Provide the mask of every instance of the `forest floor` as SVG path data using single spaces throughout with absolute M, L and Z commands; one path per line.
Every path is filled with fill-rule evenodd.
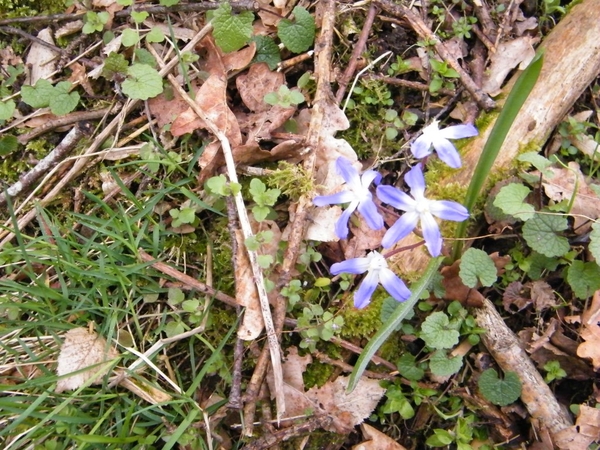
M 600 225 L 600 26 L 600 0 L 565 3 L 557 0 L 472 2 L 436 0 L 399 4 L 386 0 L 356 2 L 263 0 L 226 3 L 210 2 L 108 0 L 41 2 L 0 0 L 0 446 L 5 449 L 426 449 L 598 449 L 600 441 Z

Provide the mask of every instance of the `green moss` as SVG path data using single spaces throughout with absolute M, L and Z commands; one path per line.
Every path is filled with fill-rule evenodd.
M 57 13 L 61 13 L 65 11 L 67 2 L 66 0 L 0 0 L 0 10 L 6 18 L 17 17 L 28 17 L 32 16 L 53 14 Z
M 298 199 L 303 195 L 314 191 L 314 184 L 311 176 L 310 178 L 302 166 L 290 164 L 283 161 L 279 163 L 279 168 L 270 174 L 265 181 L 268 187 L 279 189 L 283 195 L 287 196 L 291 199 Z
M 332 375 L 334 371 L 334 366 L 326 364 L 317 361 L 308 365 L 305 372 L 303 374 L 303 379 L 306 391 L 307 390 L 315 386 L 320 387 L 324 385 Z
M 341 332 L 341 337 L 345 339 L 360 339 L 369 338 L 381 327 L 380 312 L 383 301 L 388 295 L 382 289 L 378 289 L 374 295 L 371 303 L 366 309 L 356 309 L 351 303 L 340 312 L 344 320 L 344 325 Z

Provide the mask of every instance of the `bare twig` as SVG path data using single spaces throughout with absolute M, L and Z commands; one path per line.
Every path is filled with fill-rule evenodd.
M 417 34 L 422 38 L 427 40 L 433 44 L 434 48 L 440 57 L 445 61 L 459 74 L 461 82 L 482 108 L 488 111 L 495 108 L 496 104 L 486 93 L 484 93 L 446 48 L 444 44 L 430 29 L 420 17 L 409 9 L 397 4 L 393 3 L 389 0 L 376 0 L 376 4 L 389 13 L 406 20 Z

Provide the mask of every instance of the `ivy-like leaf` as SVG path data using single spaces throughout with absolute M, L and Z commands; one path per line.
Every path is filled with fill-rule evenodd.
M 50 100 L 49 105 L 52 113 L 58 115 L 65 115 L 71 112 L 76 108 L 80 98 L 79 93 L 75 92 L 69 92 L 72 86 L 71 82 L 65 81 L 58 83 L 54 89 L 54 95 Z
M 287 19 L 282 19 L 278 25 L 278 36 L 287 49 L 295 53 L 302 53 L 309 49 L 312 45 L 314 40 L 316 25 L 313 17 L 304 7 L 296 6 L 293 10 L 295 21 L 293 22 Z
M 545 169 L 552 165 L 552 162 L 543 156 L 536 152 L 527 152 L 518 156 L 517 160 L 522 162 L 526 162 L 530 164 L 538 170 L 545 174 Z
M 420 336 L 425 342 L 428 347 L 436 349 L 446 349 L 455 346 L 459 340 L 459 332 L 451 326 L 448 316 L 442 312 L 434 312 L 426 318 L 422 325 Z
M 493 202 L 494 206 L 500 208 L 504 213 L 524 221 L 530 220 L 534 215 L 535 210 L 533 206 L 523 201 L 530 194 L 530 189 L 522 184 L 516 183 L 511 183 L 501 188 Z
M 505 406 L 515 401 L 520 397 L 522 388 L 521 382 L 517 374 L 513 372 L 506 372 L 504 379 L 500 379 L 497 372 L 493 369 L 486 369 L 481 375 L 478 382 L 479 389 L 485 398 L 496 405 Z
M 570 265 L 567 272 L 567 281 L 571 287 L 576 297 L 580 299 L 588 299 L 596 290 L 600 289 L 600 268 L 597 263 L 575 260 Z
M 160 94 L 163 90 L 162 78 L 156 70 L 145 64 L 135 64 L 127 69 L 128 79 L 122 83 L 122 91 L 128 96 L 133 99 L 147 100 Z
M 221 3 L 219 8 L 215 10 L 212 21 L 213 29 L 213 34 L 216 43 L 224 53 L 232 52 L 240 49 L 249 41 L 252 35 L 252 25 L 254 18 L 254 14 L 249 11 L 244 11 L 238 14 L 232 14 L 232 9 L 229 3 Z
M 493 261 L 487 253 L 481 250 L 473 248 L 469 248 L 463 255 L 460 262 L 460 270 L 459 275 L 463 283 L 470 288 L 475 288 L 479 280 L 483 286 L 490 287 L 497 279 L 497 271 Z
M 138 24 L 142 23 L 149 15 L 149 13 L 145 11 L 131 11 L 131 16 L 135 23 Z
M 33 108 L 40 108 L 48 106 L 52 97 L 54 96 L 54 88 L 48 80 L 41 79 L 37 81 L 35 86 L 23 86 L 21 90 L 21 97 L 24 102 Z
M 274 40 L 266 36 L 258 35 L 251 38 L 256 44 L 256 53 L 253 61 L 257 63 L 261 62 L 265 62 L 268 66 L 270 70 L 275 70 L 281 59 L 279 47 L 277 45 Z
M 18 149 L 18 141 L 16 137 L 11 135 L 5 135 L 0 137 L 0 156 L 4 156 L 8 155 L 12 153 Z
M 159 28 L 155 27 L 151 29 L 151 30 L 145 37 L 147 42 L 150 43 L 161 42 L 165 40 L 165 35 Z
M 458 372 L 461 368 L 463 364 L 462 356 L 456 356 L 450 357 L 442 351 L 436 351 L 429 361 L 429 367 L 432 373 L 437 376 L 443 377 L 450 376 Z
M 423 369 L 418 366 L 415 357 L 409 353 L 404 353 L 399 359 L 397 363 L 398 370 L 401 375 L 409 380 L 414 381 L 418 381 L 422 379 L 425 373 Z
M 11 100 L 6 100 L 8 101 L 0 102 L 0 120 L 7 120 L 11 118 L 15 110 L 16 106 L 15 102 Z
M 111 52 L 105 60 L 104 63 L 104 67 L 102 71 L 102 76 L 109 80 L 112 79 L 115 74 L 126 74 L 128 66 L 128 63 L 124 56 L 120 54 L 115 52 Z
M 568 225 L 566 217 L 559 215 L 537 214 L 532 219 L 527 221 L 523 227 L 523 236 L 529 246 L 534 250 L 546 256 L 551 257 L 562 256 L 568 252 L 570 247 L 568 241 L 565 237 L 555 234 L 566 229 Z
M 136 30 L 129 28 L 127 28 L 123 31 L 122 36 L 122 44 L 126 47 L 130 47 L 135 45 L 139 42 L 140 38 L 139 34 Z

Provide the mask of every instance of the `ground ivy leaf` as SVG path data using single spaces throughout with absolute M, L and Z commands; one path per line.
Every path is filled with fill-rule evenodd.
M 401 375 L 406 378 L 412 381 L 418 381 L 423 378 L 425 373 L 423 369 L 418 366 L 415 357 L 409 353 L 407 353 L 402 355 L 399 359 L 397 363 L 398 370 Z
M 511 183 L 501 188 L 493 202 L 493 205 L 501 209 L 504 213 L 524 221 L 530 220 L 534 215 L 535 210 L 533 206 L 522 201 L 529 195 L 530 189 L 522 184 L 516 183 Z
M 112 79 L 115 74 L 125 74 L 127 71 L 128 63 L 124 56 L 120 54 L 115 52 L 111 52 L 105 60 L 104 65 L 102 72 L 102 76 L 108 79 Z
M 0 137 L 0 156 L 4 156 L 8 155 L 12 153 L 18 149 L 18 142 L 17 137 L 9 135 L 4 136 Z
M 442 312 L 434 312 L 426 318 L 422 325 L 420 336 L 430 348 L 441 349 L 451 348 L 457 344 L 459 340 L 459 332 L 451 327 L 448 316 Z
M 504 379 L 499 379 L 498 374 L 494 369 L 486 369 L 481 375 L 478 381 L 478 385 L 481 392 L 486 399 L 495 404 L 501 406 L 505 406 L 515 401 L 520 397 L 522 388 L 521 382 L 518 376 L 515 372 L 506 372 Z
M 15 102 L 11 100 L 9 100 L 4 102 L 0 102 L 0 120 L 7 120 L 11 118 L 16 106 Z
M 463 255 L 460 262 L 460 270 L 459 275 L 463 283 L 470 288 L 475 288 L 479 280 L 483 286 L 490 287 L 497 279 L 497 271 L 494 262 L 487 253 L 481 250 L 473 248 L 469 248 Z
M 155 27 L 151 29 L 151 30 L 146 36 L 146 41 L 150 43 L 159 42 L 161 42 L 165 40 L 165 36 L 163 32 L 159 28 Z
M 122 84 L 122 91 L 128 96 L 133 99 L 147 100 L 160 94 L 163 90 L 162 78 L 156 70 L 145 64 L 135 64 L 127 69 L 128 77 Z
M 590 233 L 590 242 L 588 248 L 590 252 L 595 259 L 597 264 L 600 264 L 600 226 L 597 222 L 593 222 L 592 229 Z
M 543 156 L 536 152 L 527 152 L 518 156 L 517 160 L 522 162 L 526 162 L 530 164 L 538 170 L 544 174 L 546 168 L 552 165 L 552 162 Z
M 306 51 L 313 43 L 315 35 L 315 21 L 311 14 L 303 7 L 297 6 L 292 10 L 296 21 L 293 22 L 287 19 L 282 19 L 278 25 L 278 36 L 287 49 L 295 53 L 301 53 Z
M 597 263 L 575 260 L 569 267 L 567 273 L 567 280 L 577 298 L 582 299 L 588 299 L 596 290 L 600 289 L 600 268 Z
M 127 28 L 123 31 L 122 36 L 122 44 L 126 47 L 130 47 L 137 44 L 139 42 L 140 38 L 139 34 L 136 30 L 129 28 Z
M 74 110 L 79 102 L 80 96 L 78 92 L 73 92 L 69 93 L 58 89 L 56 94 L 50 101 L 50 108 L 52 113 L 59 116 L 68 114 Z
M 232 14 L 232 9 L 229 3 L 222 3 L 219 8 L 215 10 L 212 21 L 213 29 L 213 34 L 216 44 L 226 53 L 238 50 L 244 46 L 251 38 L 253 29 L 252 25 L 254 18 L 253 12 L 248 11 L 244 11 L 238 14 Z
M 458 372 L 461 368 L 463 364 L 462 357 L 460 356 L 456 356 L 450 357 L 443 352 L 436 351 L 429 361 L 429 367 L 432 373 L 437 376 L 443 377 L 450 376 Z
M 33 108 L 40 108 L 48 106 L 52 97 L 54 96 L 54 88 L 48 80 L 41 79 L 37 81 L 36 86 L 23 86 L 21 90 L 21 97 L 24 102 Z
M 567 218 L 561 215 L 537 214 L 531 219 L 524 223 L 523 230 L 523 236 L 529 246 L 534 250 L 548 257 L 553 257 L 562 256 L 568 252 L 570 247 L 568 241 L 565 237 L 556 235 L 556 233 L 565 230 L 568 225 Z
M 273 39 L 266 36 L 258 35 L 251 38 L 256 44 L 256 53 L 254 58 L 254 62 L 263 62 L 267 64 L 270 70 L 275 70 L 281 59 L 279 48 Z

